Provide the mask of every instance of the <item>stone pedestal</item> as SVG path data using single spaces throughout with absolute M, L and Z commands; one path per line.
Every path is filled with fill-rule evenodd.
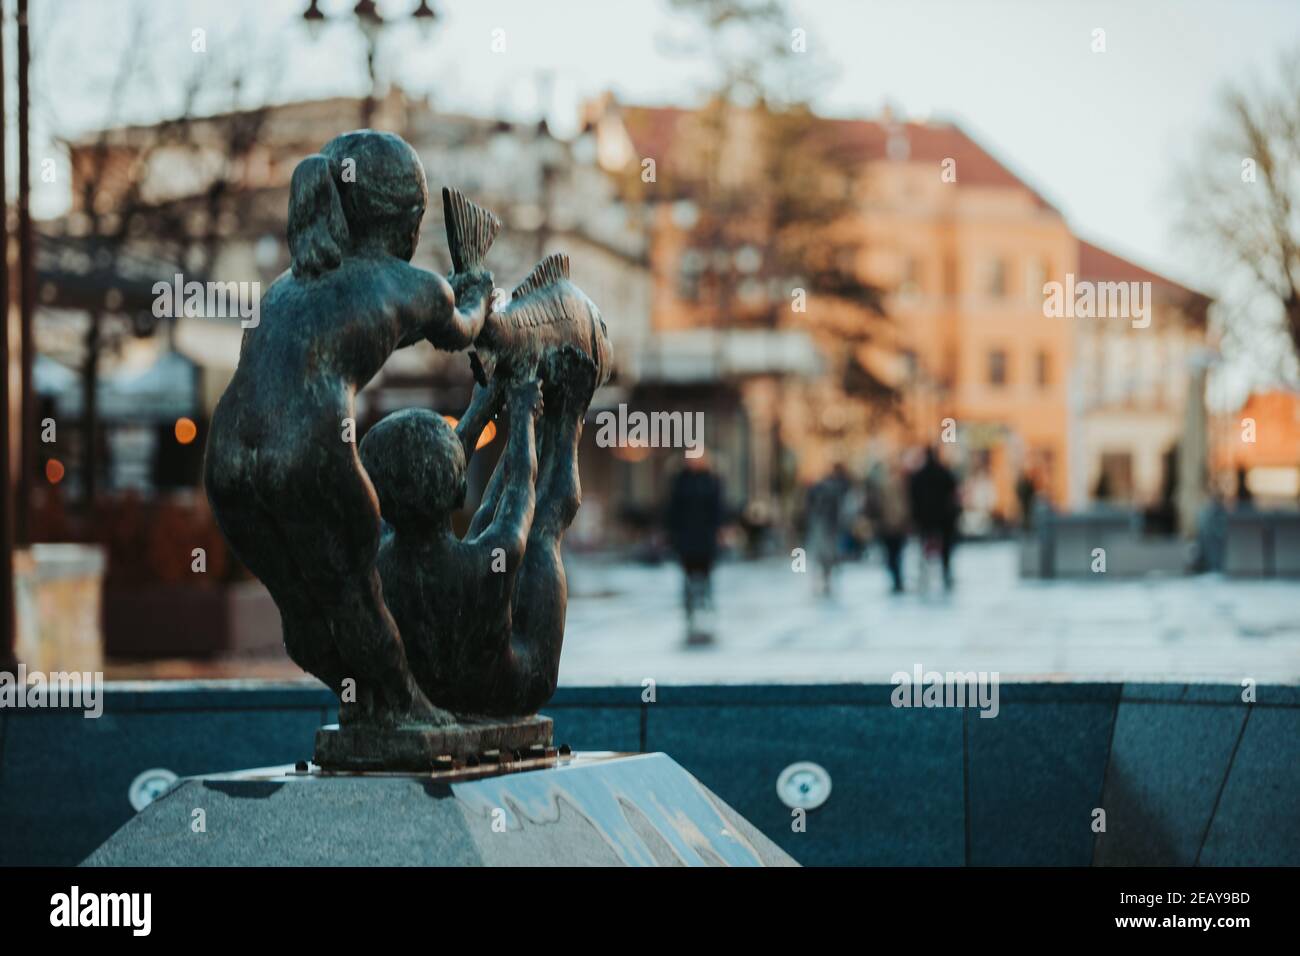
M 549 717 L 532 715 L 520 718 L 475 720 L 464 718 L 448 726 L 407 725 L 387 729 L 364 725 L 353 726 L 327 725 L 317 730 L 313 762 L 325 771 L 432 771 L 542 757 L 551 754 L 553 723 Z
M 129 821 L 84 861 L 85 866 L 681 866 L 796 866 L 791 858 L 667 755 L 655 753 L 642 755 L 598 754 L 559 755 L 497 768 L 478 767 L 420 774 L 336 774 L 286 767 L 183 779 Z M 206 829 L 196 834 L 190 825 L 197 807 L 205 811 Z

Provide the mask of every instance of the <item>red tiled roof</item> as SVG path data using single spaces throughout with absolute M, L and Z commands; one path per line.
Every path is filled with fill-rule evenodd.
M 624 106 L 619 108 L 619 115 L 639 154 L 645 156 L 667 155 L 677 136 L 679 122 L 693 111 L 675 107 L 632 107 Z
M 1078 267 L 1080 279 L 1102 281 L 1151 282 L 1154 287 L 1160 288 L 1176 297 L 1200 303 L 1203 309 L 1211 300 L 1204 295 L 1090 243 L 1080 240 L 1079 245 L 1079 258 Z
M 944 123 L 892 122 L 871 120 L 822 118 L 823 127 L 832 138 L 831 146 L 843 159 L 865 163 L 885 159 L 889 156 L 891 137 L 901 137 L 907 144 L 907 160 L 937 164 L 948 158 L 956 159 L 959 185 L 993 186 L 1026 190 L 1042 208 L 1053 208 L 1046 200 L 955 125 Z M 645 156 L 668 156 L 682 121 L 694 111 L 676 107 L 621 106 L 619 110 L 625 128 L 639 154 Z
M 944 123 L 892 122 L 872 120 L 821 118 L 821 125 L 831 140 L 830 145 L 844 160 L 864 162 L 884 160 L 890 155 L 890 138 L 900 136 L 906 139 L 906 160 L 938 164 L 948 157 L 957 160 L 958 184 L 1026 190 L 1043 209 L 1055 208 L 956 125 Z M 1079 278 L 1115 281 L 1147 281 L 1176 298 L 1184 300 L 1192 316 L 1202 318 L 1211 300 L 1206 296 L 1089 243 L 1080 241 Z M 619 115 L 639 155 L 669 157 L 683 120 L 695 111 L 676 107 L 619 106 Z
M 906 158 L 911 161 L 939 164 L 949 158 L 956 160 L 957 184 L 1016 188 L 1028 191 L 1041 206 L 1050 209 L 1050 204 L 1021 179 L 1010 171 L 957 126 L 946 123 L 922 123 L 914 122 L 886 123 L 881 121 L 835 119 L 826 121 L 835 129 L 846 150 L 856 152 L 863 161 L 875 161 L 888 157 L 890 137 L 903 136 L 907 146 Z

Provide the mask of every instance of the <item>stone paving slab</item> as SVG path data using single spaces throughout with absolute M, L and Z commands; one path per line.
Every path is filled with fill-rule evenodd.
M 1217 575 L 1064 581 L 1022 581 L 1017 575 L 1014 543 L 967 545 L 956 553 L 956 588 L 950 595 L 916 592 L 915 547 L 909 557 L 911 591 L 899 597 L 888 595 L 884 570 L 876 560 L 844 566 L 831 599 L 814 596 L 812 575 L 793 572 L 787 560 L 721 564 L 715 575 L 718 643 L 707 648 L 684 648 L 680 572 L 671 564 L 650 566 L 574 556 L 569 562 L 570 604 L 560 680 L 565 685 L 666 683 L 881 682 L 920 663 L 927 671 L 998 671 L 1004 680 L 1179 682 L 1217 681 L 1238 684 L 1248 676 L 1260 684 L 1300 684 L 1300 581 L 1227 579 Z

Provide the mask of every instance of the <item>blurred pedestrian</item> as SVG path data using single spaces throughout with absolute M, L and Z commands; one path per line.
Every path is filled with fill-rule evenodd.
M 670 544 L 683 570 L 683 604 L 685 613 L 688 644 L 707 644 L 713 640 L 713 601 L 711 575 L 718 551 L 718 534 L 724 522 L 724 500 L 721 480 L 711 467 L 706 454 L 702 453 L 696 458 L 686 458 L 685 463 L 672 482 L 666 518 Z
M 901 594 L 904 590 L 902 559 L 910 523 L 907 476 L 900 460 L 896 458 L 876 465 L 868 482 L 867 489 L 868 512 L 876 537 L 883 547 L 886 567 L 890 576 L 892 593 Z
M 847 525 L 845 518 L 846 504 L 849 499 L 850 482 L 847 470 L 842 463 L 837 463 L 827 475 L 809 488 L 806 503 L 807 540 L 808 555 L 816 564 L 819 572 L 818 589 L 824 596 L 831 593 L 833 576 L 839 561 L 842 538 Z
M 1035 500 L 1037 496 L 1037 482 L 1035 476 L 1030 470 L 1026 469 L 1021 471 L 1016 483 L 1015 491 L 1019 507 L 1019 517 L 1022 530 L 1028 531 L 1032 528 Z
M 952 589 L 951 557 L 955 542 L 960 506 L 958 502 L 958 483 L 954 473 L 941 462 L 935 447 L 926 447 L 924 463 L 909 478 L 909 493 L 911 516 L 921 542 L 923 562 L 937 554 L 941 562 L 945 590 Z
M 1198 546 L 1197 570 L 1209 572 L 1223 571 L 1226 546 L 1226 534 L 1227 512 L 1220 489 L 1212 487 L 1205 503 L 1199 512 L 1197 524 Z
M 865 485 L 850 478 L 847 492 L 842 505 L 842 525 L 840 555 L 844 561 L 858 561 L 862 559 L 870 536 L 870 525 L 866 515 L 866 492 Z
M 1247 469 L 1239 467 L 1236 472 L 1236 482 L 1235 509 L 1239 511 L 1250 511 L 1254 509 L 1254 496 L 1248 481 Z

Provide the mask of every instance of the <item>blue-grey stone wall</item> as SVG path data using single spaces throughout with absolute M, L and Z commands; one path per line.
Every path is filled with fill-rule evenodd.
M 658 686 L 647 703 L 641 687 L 561 688 L 545 711 L 555 719 L 556 740 L 579 750 L 665 751 L 798 860 L 806 865 L 1300 865 L 1300 687 L 1260 686 L 1249 705 L 1233 685 L 1002 683 L 998 717 L 981 718 L 977 709 L 892 707 L 890 685 Z M 76 864 L 133 815 L 127 788 L 139 772 L 160 766 L 183 776 L 285 764 L 310 757 L 315 728 L 336 718 L 330 693 L 310 683 L 214 682 L 107 685 L 104 716 L 94 720 L 58 710 L 0 710 L 0 865 Z M 775 790 L 782 768 L 805 759 L 823 765 L 833 780 L 827 804 L 807 814 L 802 833 Z M 1094 831 L 1097 809 L 1105 811 L 1105 832 Z

